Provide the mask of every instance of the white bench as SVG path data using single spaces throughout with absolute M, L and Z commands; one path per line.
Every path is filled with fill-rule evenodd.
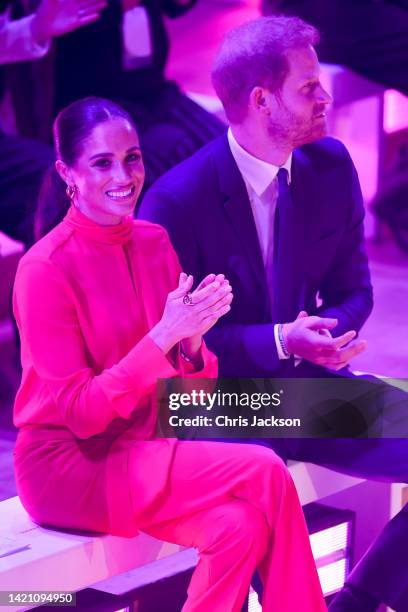
M 104 579 L 162 558 L 180 551 L 180 546 L 159 541 L 145 534 L 130 539 L 108 535 L 81 535 L 43 528 L 33 523 L 22 506 L 17 496 L 0 502 L 0 591 L 78 591 Z M 28 609 L 23 606 L 1 607 L 2 612 Z
M 78 591 L 89 586 L 116 595 L 120 595 L 163 578 L 177 574 L 194 566 L 198 560 L 195 549 L 184 549 L 177 545 L 161 542 L 143 533 L 131 539 L 107 535 L 80 535 L 40 527 L 31 521 L 17 497 L 0 502 L 0 591 Z M 363 482 L 359 479 L 339 474 L 311 464 L 293 463 L 290 468 L 303 505 Z M 23 606 L 1 607 L 3 612 L 29 609 Z

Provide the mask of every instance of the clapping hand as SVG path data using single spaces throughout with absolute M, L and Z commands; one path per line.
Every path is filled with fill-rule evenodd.
M 181 272 L 178 287 L 168 295 L 162 318 L 149 334 L 156 343 L 166 353 L 179 341 L 189 339 L 192 344 L 201 343 L 201 336 L 216 323 L 218 319 L 229 311 L 231 302 L 233 298 L 231 286 L 223 275 L 208 275 L 193 292 L 190 292 L 193 284 L 193 277 Z
M 42 0 L 34 16 L 32 23 L 32 34 L 34 39 L 38 42 L 42 42 L 61 35 L 65 34 L 96 21 L 100 17 L 100 13 L 107 5 L 107 0 Z
M 357 331 L 351 330 L 334 339 L 329 331 L 337 325 L 337 319 L 309 316 L 302 310 L 295 321 L 283 325 L 283 334 L 287 349 L 290 353 L 316 364 L 334 370 L 338 370 L 346 366 L 352 359 L 366 348 L 367 344 L 366 340 L 355 339 Z

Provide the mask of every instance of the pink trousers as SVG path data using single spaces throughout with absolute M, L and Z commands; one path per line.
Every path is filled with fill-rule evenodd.
M 199 549 L 199 561 L 191 580 L 183 612 L 239 612 L 244 602 L 254 570 L 258 567 L 264 585 L 263 612 L 319 612 L 327 610 L 323 597 L 310 545 L 303 514 L 293 482 L 285 465 L 273 451 L 258 445 L 200 441 L 180 441 L 177 446 L 169 480 L 168 493 L 158 507 L 140 519 L 138 528 L 158 538 Z

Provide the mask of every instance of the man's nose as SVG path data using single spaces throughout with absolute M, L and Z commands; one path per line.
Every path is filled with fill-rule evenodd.
M 327 92 L 321 84 L 320 84 L 318 89 L 317 96 L 318 102 L 323 104 L 328 105 L 333 103 L 333 99 L 331 95 Z

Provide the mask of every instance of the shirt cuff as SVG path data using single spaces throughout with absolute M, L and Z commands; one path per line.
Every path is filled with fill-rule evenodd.
M 31 26 L 32 28 L 32 22 L 35 16 L 36 15 L 31 15 L 27 17 L 14 22 L 10 22 L 10 24 L 22 24 L 19 26 L 25 29 L 31 34 L 27 38 L 28 51 L 33 59 L 40 58 L 46 55 L 50 48 L 51 43 L 50 38 L 40 42 L 35 41 L 32 35 Z M 20 23 L 26 21 L 25 25 Z

